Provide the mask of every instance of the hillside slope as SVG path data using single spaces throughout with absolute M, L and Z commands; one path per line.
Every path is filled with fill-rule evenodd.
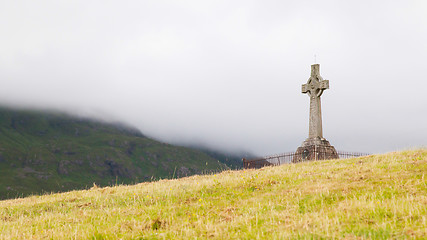
M 92 120 L 76 118 L 61 114 L 31 111 L 22 111 L 0 108 L 0 199 L 13 198 L 34 193 L 65 191 L 75 189 L 82 189 L 95 183 L 101 186 L 113 185 L 119 183 L 133 183 L 162 178 L 179 177 L 226 168 L 224 164 L 202 152 L 182 147 L 178 147 L 158 142 L 143 136 L 139 131 L 127 127 L 97 122 Z
M 166 180 L 129 186 L 121 186 L 102 188 L 95 187 L 88 190 L 41 196 L 35 196 L 22 199 L 0 201 L 0 238 L 42 239 L 46 238 L 93 239 L 188 239 L 192 238 L 237 239 L 340 238 L 354 239 L 427 238 L 427 150 L 415 150 L 403 152 L 341 160 L 333 160 L 284 165 L 256 170 L 227 171 L 216 175 L 194 176 L 181 179 Z

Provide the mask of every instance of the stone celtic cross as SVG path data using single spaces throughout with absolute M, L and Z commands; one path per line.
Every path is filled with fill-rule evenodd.
M 311 75 L 306 84 L 302 84 L 302 93 L 307 93 L 310 98 L 310 105 L 309 128 L 309 138 L 323 138 L 322 125 L 321 106 L 321 102 L 320 97 L 324 90 L 329 88 L 329 80 L 324 80 L 320 75 L 319 69 L 321 65 L 317 64 L 313 64 L 311 67 Z
M 322 126 L 321 103 L 320 98 L 324 90 L 329 88 L 329 81 L 322 78 L 319 72 L 320 64 L 313 64 L 311 67 L 311 75 L 306 84 L 302 84 L 302 93 L 307 93 L 310 98 L 309 134 L 309 136 L 296 151 L 294 156 L 291 162 L 296 162 L 312 160 L 332 159 L 339 158 L 335 148 L 323 137 Z

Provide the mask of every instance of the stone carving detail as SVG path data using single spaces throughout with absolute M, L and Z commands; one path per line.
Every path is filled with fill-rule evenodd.
M 320 75 L 320 64 L 313 64 L 311 67 L 311 75 L 306 84 L 302 84 L 302 93 L 307 93 L 310 98 L 309 134 L 309 136 L 297 150 L 293 159 L 293 162 L 297 162 L 309 160 L 317 160 L 338 158 L 338 155 L 335 149 L 323 136 L 322 127 L 321 104 L 321 100 L 320 98 L 324 90 L 329 89 L 329 80 L 324 80 Z

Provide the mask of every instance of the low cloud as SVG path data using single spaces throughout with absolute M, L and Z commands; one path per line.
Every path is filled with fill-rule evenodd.
M 423 91 L 427 86 L 424 63 L 427 52 L 426 3 L 419 1 L 408 1 L 400 3 L 358 1 L 350 4 L 337 1 L 289 3 L 278 1 L 263 3 L 259 1 L 193 1 L 95 2 L 81 1 L 65 2 L 49 1 L 39 2 L 15 1 L 1 4 L 0 13 L 0 101 L 4 104 L 56 109 L 113 121 L 122 121 L 137 127 L 145 134 L 167 142 L 188 145 L 198 144 L 231 152 L 249 151 L 260 155 L 294 151 L 308 135 L 308 97 L 300 93 L 301 85 L 308 80 L 315 53 L 323 78 L 330 80 L 330 89 L 325 91 L 322 97 L 324 136 L 339 150 L 367 152 L 382 152 L 425 145 L 427 111 L 427 103 Z

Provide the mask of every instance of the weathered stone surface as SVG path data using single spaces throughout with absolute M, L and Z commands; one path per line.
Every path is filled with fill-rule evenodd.
M 267 166 L 269 166 L 274 165 L 268 161 L 268 160 L 264 158 L 252 159 L 248 161 L 244 158 L 242 159 L 243 163 L 243 167 L 246 168 L 261 168 Z
M 315 138 L 309 138 L 304 141 L 302 145 L 298 148 L 292 161 L 293 163 L 297 162 L 314 160 L 335 159 L 339 157 L 336 150 L 326 139 L 317 137 Z
M 322 128 L 321 105 L 320 97 L 324 90 L 329 88 L 329 81 L 322 78 L 319 71 L 320 65 L 318 64 L 313 64 L 311 67 L 311 75 L 306 84 L 302 85 L 302 93 L 307 93 L 310 98 L 310 107 L 309 130 L 309 138 L 313 138 L 318 137 L 323 138 Z
M 301 147 L 298 148 L 293 159 L 293 162 L 298 162 L 308 160 L 316 160 L 338 158 L 338 155 L 334 147 L 323 137 L 321 109 L 321 101 L 320 97 L 325 89 L 329 89 L 329 81 L 323 79 L 320 75 L 320 64 L 313 64 L 311 67 L 311 75 L 306 84 L 302 84 L 302 93 L 307 93 L 310 98 L 309 134 L 309 138 L 304 141 Z

